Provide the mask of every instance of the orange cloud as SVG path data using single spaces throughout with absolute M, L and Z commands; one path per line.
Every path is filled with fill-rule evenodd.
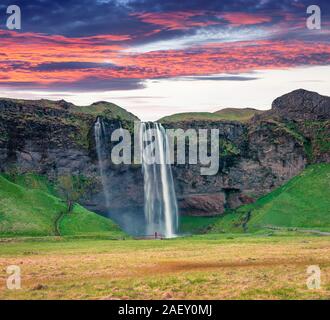
M 135 13 L 131 15 L 137 17 L 142 21 L 146 23 L 152 24 L 163 27 L 168 30 L 185 30 L 194 27 L 204 27 L 209 25 L 213 25 L 221 23 L 220 21 L 213 21 L 209 19 L 201 19 L 207 15 L 207 12 L 203 11 L 181 11 L 176 12 L 164 12 L 150 13 L 146 12 L 142 13 Z
M 40 34 L 0 31 L 2 45 L 0 51 L 0 86 L 18 83 L 22 84 L 37 83 L 45 87 L 55 83 L 70 83 L 82 81 L 89 78 L 102 80 L 113 79 L 149 79 L 163 77 L 178 77 L 182 76 L 248 72 L 253 70 L 286 68 L 303 65 L 321 65 L 330 64 L 330 43 L 296 41 L 250 41 L 230 43 L 219 43 L 196 46 L 183 50 L 172 50 L 156 51 L 145 53 L 127 53 L 127 44 L 121 43 L 130 37 L 122 36 L 103 35 L 91 37 L 75 38 L 69 38 L 62 36 L 48 36 Z
M 185 50 L 180 50 L 158 51 L 142 54 L 122 56 L 119 60 L 114 60 L 119 64 L 132 65 L 152 69 L 151 77 L 172 77 L 194 75 L 200 75 L 222 73 L 230 73 L 247 72 L 255 70 L 266 69 L 286 68 L 303 65 L 311 65 L 330 64 L 330 44 L 326 43 L 306 43 L 302 41 L 293 41 L 289 43 L 282 41 L 248 41 L 232 43 L 210 44 Z
M 272 19 L 270 15 L 269 16 L 261 14 L 256 14 L 240 12 L 228 12 L 220 15 L 218 16 L 223 18 L 232 25 L 238 26 L 241 25 L 253 25 L 270 22 L 272 21 Z
M 196 27 L 203 27 L 213 25 L 220 25 L 224 24 L 224 21 L 233 26 L 248 25 L 255 25 L 263 23 L 271 22 L 272 20 L 271 14 L 260 13 L 230 12 L 225 13 L 204 11 L 178 11 L 176 12 L 167 12 L 155 13 L 151 12 L 137 13 L 131 14 L 136 17 L 138 17 L 143 22 L 160 26 L 168 30 L 184 30 Z

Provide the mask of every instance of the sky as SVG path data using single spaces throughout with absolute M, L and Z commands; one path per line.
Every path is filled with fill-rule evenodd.
M 141 120 L 156 120 L 164 116 L 180 112 L 212 112 L 227 107 L 253 107 L 259 109 L 269 109 L 273 100 L 278 96 L 299 88 L 315 91 L 330 96 L 330 2 L 326 0 L 257 0 L 219 0 L 215 1 L 203 0 L 178 1 L 166 0 L 46 0 L 14 1 L 21 8 L 21 30 L 8 30 L 6 8 L 14 2 L 10 0 L 2 0 L 0 6 L 0 96 L 11 98 L 65 100 L 80 105 L 88 105 L 97 101 L 113 102 L 137 115 Z M 308 5 L 318 5 L 321 10 L 321 30 L 309 30 L 306 25 Z

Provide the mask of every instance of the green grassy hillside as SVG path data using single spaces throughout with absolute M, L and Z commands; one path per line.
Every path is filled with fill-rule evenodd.
M 219 111 L 215 112 L 215 114 L 222 117 L 223 119 L 237 121 L 246 121 L 250 119 L 255 115 L 260 114 L 261 114 L 265 111 L 258 110 L 251 108 L 245 108 L 241 109 L 235 108 L 226 108 Z
M 239 109 L 235 108 L 228 108 L 221 110 L 214 113 L 204 112 L 180 113 L 165 117 L 159 120 L 159 121 L 163 123 L 170 122 L 193 121 L 219 121 L 223 120 L 236 121 L 240 121 L 244 122 L 250 119 L 257 114 L 261 114 L 263 111 L 258 110 L 250 108 Z
M 140 120 L 133 114 L 113 103 L 105 101 L 96 102 L 88 106 L 78 106 L 63 100 L 56 101 L 44 99 L 38 100 L 30 100 L 2 98 L 0 98 L 0 102 L 14 103 L 19 105 L 28 106 L 36 106 L 44 108 L 49 109 L 63 110 L 63 108 L 75 114 L 86 114 L 94 116 L 102 115 L 112 119 L 124 120 L 129 121 L 136 121 Z
M 103 101 L 99 102 L 96 102 L 89 106 L 73 106 L 69 109 L 75 113 L 83 113 L 92 115 L 96 116 L 101 115 L 105 116 L 111 119 L 114 119 L 130 121 L 137 121 L 139 120 L 136 116 L 115 104 Z
M 182 234 L 197 234 L 202 233 L 214 223 L 218 221 L 218 217 L 196 217 L 184 216 L 180 216 L 179 223 L 179 233 Z
M 223 120 L 223 118 L 217 114 L 205 112 L 193 112 L 191 113 L 180 113 L 165 117 L 159 120 L 159 122 L 163 123 L 170 122 L 193 121 L 214 121 Z
M 281 229 L 291 228 L 330 231 L 330 164 L 317 164 L 309 167 L 301 174 L 291 180 L 286 184 L 280 188 L 260 199 L 254 204 L 244 206 L 231 213 L 226 214 L 224 217 L 218 219 L 216 223 L 212 226 L 211 232 L 255 232 L 260 230 Z
M 119 227 L 110 220 L 95 214 L 78 205 L 75 206 L 72 213 L 66 214 L 66 206 L 62 200 L 47 192 L 49 187 L 44 181 L 40 180 L 40 185 L 35 188 L 26 188 L 22 185 L 26 184 L 26 177 L 20 179 L 20 185 L 11 182 L 4 177 L 0 175 L 0 237 L 25 236 L 46 236 L 61 235 L 65 236 L 88 235 L 105 235 L 111 237 L 124 237 L 124 233 L 120 231 Z M 35 177 L 31 177 L 34 183 L 39 180 Z

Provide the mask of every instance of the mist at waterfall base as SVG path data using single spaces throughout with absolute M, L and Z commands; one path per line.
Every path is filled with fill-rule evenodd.
M 105 127 L 105 123 L 98 117 L 94 130 L 97 155 L 100 175 L 103 188 L 105 205 L 107 209 L 108 216 L 121 226 L 121 228 L 131 235 L 144 237 L 157 235 L 166 238 L 172 238 L 176 236 L 178 225 L 178 211 L 171 166 L 169 163 L 169 147 L 166 132 L 162 125 L 157 123 L 140 123 L 140 132 L 141 166 L 144 182 L 144 208 L 140 210 L 136 209 L 123 210 L 111 208 L 111 189 L 116 186 L 111 185 L 111 177 L 109 174 L 109 165 L 111 150 L 109 150 L 109 142 L 110 136 Z

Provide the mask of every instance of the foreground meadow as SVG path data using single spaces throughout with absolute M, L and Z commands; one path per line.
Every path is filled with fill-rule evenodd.
M 213 235 L 185 238 L 165 241 L 123 240 L 119 241 L 95 239 L 65 239 L 61 238 L 13 240 L 0 240 L 0 299 L 190 299 L 330 299 L 330 238 L 305 235 L 285 236 L 241 236 Z M 18 265 L 21 269 L 22 286 L 20 290 L 13 291 L 6 288 L 6 268 L 10 265 Z M 311 265 L 318 265 L 321 269 L 321 290 L 311 290 L 306 287 L 307 269 Z

